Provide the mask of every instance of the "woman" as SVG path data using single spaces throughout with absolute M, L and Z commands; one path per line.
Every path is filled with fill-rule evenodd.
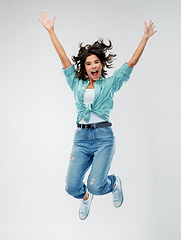
M 116 55 L 110 54 L 106 57 L 106 51 L 112 49 L 111 40 L 108 45 L 104 44 L 102 40 L 97 41 L 93 44 L 84 46 L 81 43 L 78 55 L 73 57 L 76 68 L 76 70 L 67 56 L 54 31 L 54 22 L 56 17 L 51 21 L 48 17 L 46 12 L 41 12 L 39 20 L 46 29 L 61 60 L 66 80 L 74 94 L 77 110 L 77 129 L 75 133 L 72 151 L 70 157 L 70 161 L 66 179 L 66 185 L 65 189 L 67 193 L 78 199 L 82 199 L 79 211 L 79 217 L 83 220 L 88 216 L 92 199 L 94 195 L 103 195 L 112 192 L 113 196 L 113 203 L 115 207 L 120 207 L 123 201 L 123 195 L 120 178 L 114 175 L 108 175 L 114 152 L 114 137 L 109 118 L 109 114 L 113 107 L 113 96 L 129 78 L 133 68 L 137 63 L 144 49 L 149 38 L 155 33 L 153 23 L 150 19 L 148 26 L 145 22 L 144 34 L 138 47 L 129 61 L 121 66 L 121 68 L 115 71 L 112 77 L 105 78 L 107 72 L 105 68 L 110 68 Z M 87 186 L 83 183 L 84 176 L 91 165 L 91 170 L 87 182 Z

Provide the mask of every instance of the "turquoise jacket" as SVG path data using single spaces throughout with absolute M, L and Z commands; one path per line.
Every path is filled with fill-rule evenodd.
M 86 89 L 89 84 L 89 80 L 79 80 L 75 75 L 75 70 L 74 65 L 73 65 L 66 69 L 62 69 L 66 77 L 67 82 L 71 89 L 74 93 L 75 102 L 77 110 L 77 123 L 79 123 L 82 118 L 87 122 L 89 122 L 90 117 L 90 113 L 91 111 L 98 116 L 106 121 L 109 121 L 109 118 L 110 112 L 113 108 L 113 101 L 114 93 L 118 91 L 125 82 L 127 82 L 130 77 L 131 71 L 132 73 L 132 68 L 128 67 L 127 63 L 125 63 L 117 70 L 116 70 L 112 76 L 104 79 L 103 80 L 102 75 L 95 83 L 95 97 L 94 102 L 90 104 L 87 107 L 84 103 L 84 93 Z

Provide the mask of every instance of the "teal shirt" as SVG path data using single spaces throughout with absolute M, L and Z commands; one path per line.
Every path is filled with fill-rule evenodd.
M 96 81 L 94 86 L 95 90 L 95 97 L 93 103 L 92 103 L 87 106 L 84 103 L 84 93 L 86 89 L 89 84 L 89 80 L 79 80 L 75 75 L 75 70 L 74 65 L 73 65 L 66 69 L 62 69 L 66 77 L 67 82 L 74 94 L 76 109 L 77 107 L 77 123 L 79 123 L 82 118 L 87 122 L 89 122 L 90 117 L 90 113 L 91 111 L 99 117 L 105 120 L 105 121 L 109 121 L 109 118 L 110 112 L 113 108 L 113 101 L 114 93 L 118 91 L 122 86 L 125 82 L 127 82 L 130 77 L 131 71 L 132 73 L 132 68 L 128 67 L 127 63 L 125 63 L 117 70 L 116 70 L 112 76 L 104 79 L 103 80 L 102 76 Z

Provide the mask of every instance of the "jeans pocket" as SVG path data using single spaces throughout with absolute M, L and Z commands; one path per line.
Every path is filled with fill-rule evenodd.
M 82 128 L 77 128 L 75 132 L 75 136 L 79 135 L 81 132 Z
M 97 130 L 99 133 L 106 134 L 113 135 L 113 132 L 111 127 L 104 127 L 100 128 L 97 128 Z

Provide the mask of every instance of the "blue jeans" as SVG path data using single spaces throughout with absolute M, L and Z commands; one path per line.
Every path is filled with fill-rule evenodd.
M 82 199 L 86 194 L 87 190 L 91 193 L 95 195 L 103 195 L 109 193 L 113 191 L 113 187 L 116 179 L 115 175 L 108 175 L 114 153 L 114 135 L 111 127 L 102 127 L 104 128 L 99 128 L 87 130 L 84 128 L 77 128 L 75 134 L 74 138 L 74 142 L 70 156 L 70 160 L 66 178 L 66 185 L 65 189 L 67 193 L 78 199 Z M 88 170 L 91 165 L 92 165 L 90 173 L 87 182 L 87 187 L 83 181 L 85 174 Z

